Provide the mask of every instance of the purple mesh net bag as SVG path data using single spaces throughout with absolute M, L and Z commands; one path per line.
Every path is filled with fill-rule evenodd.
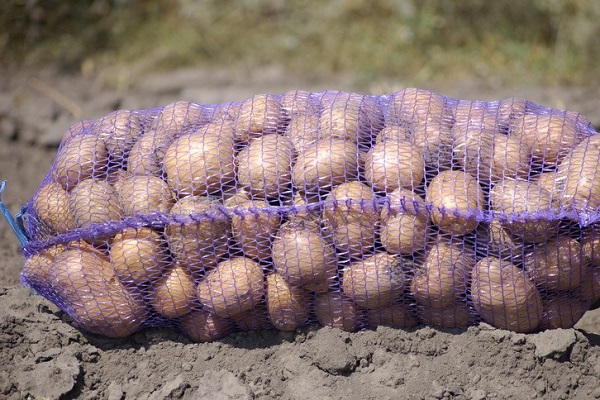
M 125 337 L 147 327 L 166 327 L 179 330 L 195 341 L 216 340 L 235 330 L 275 329 L 290 331 L 313 322 L 350 331 L 382 325 L 408 329 L 418 324 L 459 329 L 483 321 L 497 327 L 522 332 L 573 326 L 600 296 L 600 139 L 586 118 L 574 112 L 551 109 L 517 98 L 488 102 L 455 100 L 426 90 L 408 89 L 390 95 L 372 96 L 333 91 L 321 92 L 290 91 L 280 95 L 257 95 L 245 101 L 210 106 L 179 101 L 153 110 L 118 110 L 93 121 L 79 122 L 65 134 L 52 168 L 22 213 L 28 241 L 22 247 L 26 259 L 21 281 L 68 313 L 83 330 L 111 337 Z

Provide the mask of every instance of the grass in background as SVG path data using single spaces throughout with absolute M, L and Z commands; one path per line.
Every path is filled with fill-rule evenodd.
M 58 0 L 5 0 L 0 6 L 0 55 L 5 62 L 22 63 L 59 62 L 64 68 L 79 68 L 90 59 L 100 66 L 139 63 L 152 70 L 194 65 L 222 65 L 252 68 L 276 64 L 310 77 L 321 79 L 340 73 L 351 75 L 360 86 L 376 79 L 392 79 L 407 83 L 447 80 L 476 77 L 498 85 L 535 80 L 551 84 L 560 83 L 579 84 L 599 81 L 596 65 L 600 57 L 600 41 L 596 40 L 600 31 L 600 2 L 577 0 L 533 0 L 525 4 L 507 0 L 485 1 L 383 0 L 368 3 L 356 0 L 317 2 L 302 0 L 244 0 L 240 1 L 208 0 L 86 0 L 78 2 L 65 2 Z

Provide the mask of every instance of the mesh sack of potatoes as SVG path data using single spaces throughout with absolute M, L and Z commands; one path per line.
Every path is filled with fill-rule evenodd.
M 111 337 L 124 337 L 146 327 L 167 327 L 181 331 L 194 341 L 212 341 L 237 330 L 276 329 L 289 332 L 312 322 L 351 331 L 383 325 L 406 329 L 420 324 L 448 328 L 461 328 L 484 321 L 496 327 L 521 332 L 572 326 L 600 296 L 600 175 L 600 139 L 587 119 L 577 113 L 551 109 L 517 98 L 488 102 L 454 100 L 427 90 L 407 89 L 390 95 L 371 96 L 352 93 L 291 91 L 280 95 L 256 95 L 242 102 L 214 105 L 177 102 L 151 110 L 118 110 L 93 121 L 81 121 L 66 132 L 52 168 L 26 207 L 23 283 L 61 307 L 83 330 Z

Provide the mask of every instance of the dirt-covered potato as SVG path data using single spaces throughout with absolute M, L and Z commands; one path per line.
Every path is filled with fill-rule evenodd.
M 239 152 L 235 159 L 237 170 L 237 179 L 240 185 L 254 195 L 260 198 L 275 198 L 290 190 L 291 174 L 294 158 L 294 151 L 292 143 L 287 137 L 277 134 L 268 134 L 250 141 L 250 144 Z
M 593 135 L 586 139 L 570 151 L 565 157 L 558 168 L 557 177 L 561 184 L 562 192 L 562 205 L 581 213 L 586 213 L 595 211 L 600 205 L 600 135 Z
M 229 221 L 226 215 L 218 208 L 219 202 L 211 198 L 200 196 L 188 196 L 177 201 L 170 211 L 170 215 L 174 220 L 165 227 L 165 235 L 171 251 L 179 261 L 188 266 L 192 272 L 201 272 L 217 265 L 228 252 L 229 248 L 229 239 L 231 235 Z
M 367 159 L 365 165 L 365 176 L 370 185 L 377 191 L 383 191 L 389 193 L 401 187 L 409 189 L 414 189 L 420 184 L 424 177 L 425 173 L 425 161 L 421 152 L 417 147 L 406 140 L 399 139 L 394 141 L 388 140 L 375 145 L 367 154 Z
M 275 328 L 282 331 L 293 331 L 298 327 L 303 325 L 307 322 L 309 313 L 309 304 L 310 294 L 298 286 L 293 286 L 277 273 L 267 275 L 266 298 L 267 306 L 270 320 Z
M 127 169 L 128 173 L 136 175 L 149 175 L 158 177 L 162 177 L 163 173 L 162 166 L 165 153 L 168 147 L 175 138 L 167 132 L 163 131 L 150 130 L 144 133 L 132 147 L 127 160 Z
M 351 181 L 335 187 L 326 198 L 323 208 L 323 217 L 326 231 L 331 234 L 335 245 L 340 252 L 353 259 L 359 258 L 368 253 L 375 243 L 379 217 L 379 213 L 376 204 L 376 197 L 373 191 L 366 185 L 357 181 Z
M 504 179 L 496 184 L 490 191 L 490 203 L 492 210 L 502 213 L 501 224 L 509 230 L 511 234 L 529 243 L 540 243 L 557 234 L 558 221 L 555 216 L 558 212 L 558 203 L 548 191 L 532 183 L 525 181 L 509 179 Z
M 125 216 L 134 216 L 138 214 L 161 213 L 167 213 L 171 208 L 175 202 L 175 197 L 173 193 L 166 182 L 159 178 L 154 176 L 140 175 L 131 175 L 120 179 L 118 187 L 118 196 Z
M 192 311 L 197 302 L 196 290 L 192 276 L 186 267 L 180 263 L 176 263 L 167 271 L 163 274 L 162 278 L 153 284 L 150 302 L 154 309 L 160 314 L 169 318 L 174 318 L 181 317 Z
M 61 184 L 66 190 L 70 190 L 78 184 L 79 182 L 92 177 L 102 177 L 105 173 L 108 160 L 108 152 L 105 141 L 95 135 L 89 134 L 74 137 L 66 143 L 59 150 L 53 165 L 53 177 L 54 181 Z
M 320 105 L 318 99 L 312 98 L 310 92 L 302 90 L 290 90 L 282 94 L 280 101 L 280 106 L 287 116 L 293 119 L 295 116 L 318 113 Z
M 197 291 L 198 298 L 206 310 L 220 317 L 226 318 L 240 314 L 257 306 L 265 294 L 265 287 L 263 270 L 257 262 L 245 257 L 235 257 L 220 263 L 216 269 L 209 272 L 204 279 L 198 284 Z
M 182 332 L 193 342 L 203 343 L 218 340 L 226 336 L 232 331 L 233 323 L 231 320 L 219 317 L 202 309 L 194 309 L 189 313 L 181 317 L 179 320 Z
M 251 139 L 259 137 L 265 134 L 276 133 L 282 121 L 283 114 L 279 100 L 275 95 L 258 94 L 242 102 L 237 118 L 235 130 L 237 139 L 243 143 L 248 143 Z
M 115 235 L 111 242 L 109 255 L 111 263 L 117 275 L 124 285 L 140 285 L 146 282 L 150 282 L 154 281 L 160 277 L 162 271 L 168 264 L 171 260 L 168 251 L 166 242 L 159 233 L 149 228 L 143 227 L 138 229 L 132 228 L 127 228 Z
M 401 300 L 388 307 L 367 310 L 367 321 L 370 327 L 387 326 L 398 329 L 414 328 L 418 323 L 417 319 L 413 312 L 408 304 Z
M 539 327 L 540 330 L 553 329 L 568 329 L 573 327 L 583 316 L 587 310 L 585 305 L 579 297 L 575 296 L 571 293 L 562 293 L 552 295 L 543 301 L 543 305 L 544 309 L 542 318 Z
M 418 318 L 420 322 L 428 326 L 453 329 L 461 328 L 465 328 L 476 323 L 478 318 L 476 312 L 468 307 L 468 305 L 465 301 L 455 300 L 452 304 L 440 309 L 436 308 L 422 307 L 418 307 L 417 312 Z
M 231 222 L 233 237 L 239 245 L 245 256 L 258 261 L 263 260 L 268 260 L 271 256 L 271 247 L 272 241 L 280 226 L 282 218 L 281 214 L 272 208 L 267 202 L 260 200 L 249 200 L 239 196 L 235 196 L 226 201 L 225 206 L 231 209 Z
M 307 146 L 303 152 L 299 154 L 295 164 L 292 170 L 292 178 L 294 186 L 298 189 L 307 192 L 316 192 L 329 189 L 334 186 L 338 185 L 347 181 L 354 180 L 358 177 L 358 151 L 356 145 L 342 139 L 336 138 L 328 140 L 329 139 L 320 140 Z
M 111 221 L 119 221 L 123 216 L 123 211 L 119 201 L 117 192 L 111 185 L 104 181 L 98 179 L 90 178 L 78 183 L 69 194 L 68 202 L 70 210 L 72 214 L 77 227 L 88 227 L 93 224 L 100 223 L 105 223 Z
M 535 247 L 532 251 L 525 256 L 524 262 L 524 266 L 528 274 L 538 286 L 554 291 L 574 289 L 581 285 L 583 277 L 587 275 L 587 271 L 589 268 L 589 261 L 586 257 L 582 256 L 582 250 L 578 241 L 567 236 L 561 235 Z
M 387 307 L 391 307 L 394 303 L 402 298 L 404 289 L 406 284 L 406 279 L 403 269 L 405 260 L 395 256 L 382 252 L 368 257 L 361 261 L 354 262 L 344 269 L 343 273 L 342 288 L 344 293 L 359 306 L 371 309 L 378 309 Z
M 192 102 L 184 101 L 176 101 L 163 107 L 159 113 L 152 127 L 154 130 L 167 133 L 172 136 L 194 132 L 200 126 L 209 122 L 209 114 L 203 109 L 201 105 Z
M 303 286 L 308 290 L 321 291 L 326 290 L 328 286 L 332 284 L 337 274 L 337 260 L 334 245 L 324 238 L 318 224 L 310 221 L 298 220 L 283 224 L 274 240 L 272 248 L 272 258 L 275 269 L 291 284 L 295 286 Z
M 324 326 L 328 326 L 350 332 L 358 331 L 363 318 L 362 311 L 356 305 L 356 304 L 342 293 L 336 292 L 323 292 L 317 294 L 315 300 L 315 315 L 319 323 Z
M 411 291 L 418 305 L 424 308 L 431 309 L 431 308 L 440 309 L 451 307 L 458 300 L 464 298 L 467 292 L 467 283 L 469 275 L 475 263 L 473 251 L 460 242 L 447 240 L 440 237 L 434 245 L 427 252 L 424 264 L 416 269 L 411 285 Z
M 203 195 L 218 192 L 231 183 L 235 176 L 234 152 L 235 148 L 232 138 L 209 133 L 197 132 L 181 136 L 174 140 L 167 149 L 163 161 L 163 167 L 169 186 L 180 196 L 191 195 Z
M 117 278 L 113 269 L 107 257 L 96 251 L 81 248 L 71 247 L 55 257 L 50 279 L 63 309 L 85 330 L 93 333 L 115 338 L 126 337 L 139 330 L 147 317 L 148 313 L 142 297 L 139 293 L 130 292 Z
M 68 194 L 59 183 L 49 182 L 40 188 L 33 198 L 33 209 L 39 221 L 56 233 L 65 233 L 76 228 L 74 217 L 69 207 Z
M 123 109 L 111 112 L 103 116 L 94 122 L 92 129 L 93 134 L 101 138 L 105 141 L 107 150 L 113 161 L 123 163 L 134 144 L 142 134 L 142 121 L 139 112 L 130 110 Z
M 569 152 L 573 148 L 582 141 L 583 137 L 579 131 L 575 123 L 563 113 L 544 114 L 542 115 L 527 113 L 519 118 L 513 119 L 510 131 L 510 135 L 517 138 L 531 148 L 533 161 L 542 165 L 558 165 Z
M 307 146 L 315 142 L 319 139 L 319 114 L 310 113 L 306 114 L 295 115 L 291 118 L 285 131 L 285 136 L 289 139 L 293 146 L 295 151 L 299 154 L 304 151 Z
M 394 254 L 409 255 L 424 249 L 427 243 L 427 239 L 429 222 L 429 211 L 427 210 L 425 201 L 417 194 L 409 190 L 403 188 L 399 188 L 388 195 L 389 202 L 384 204 L 381 210 L 380 223 L 380 239 L 382 244 L 388 253 Z
M 442 171 L 433 178 L 427 189 L 426 196 L 426 202 L 432 204 L 431 217 L 432 221 L 444 232 L 459 235 L 474 231 L 478 224 L 478 214 L 485 206 L 485 202 L 483 190 L 475 178 L 469 174 L 462 171 Z
M 481 316 L 484 321 L 498 328 L 511 330 L 517 332 L 528 333 L 536 330 L 542 318 L 543 312 L 543 306 L 540 294 L 533 283 L 529 279 L 524 272 L 509 262 L 493 257 L 487 257 L 478 261 L 473 270 L 471 288 L 471 293 L 475 309 Z

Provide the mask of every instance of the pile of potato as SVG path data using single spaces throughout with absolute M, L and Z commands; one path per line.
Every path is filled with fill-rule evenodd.
M 280 95 L 256 95 L 242 102 L 207 106 L 181 101 L 153 110 L 117 110 L 97 120 L 78 123 L 65 134 L 52 169 L 27 207 L 27 228 L 31 241 L 23 248 L 26 256 L 23 281 L 66 311 L 84 330 L 112 337 L 125 337 L 144 327 L 165 326 L 181 330 L 195 341 L 213 341 L 232 331 L 273 328 L 289 332 L 312 321 L 349 331 L 382 325 L 408 329 L 419 324 L 456 329 L 484 321 L 500 328 L 521 332 L 572 326 L 600 296 L 600 230 L 595 222 L 600 201 L 600 138 L 585 118 L 572 112 L 548 109 L 516 97 L 496 102 L 457 101 L 426 90 L 407 89 L 388 96 L 369 96 L 352 93 L 291 91 Z

